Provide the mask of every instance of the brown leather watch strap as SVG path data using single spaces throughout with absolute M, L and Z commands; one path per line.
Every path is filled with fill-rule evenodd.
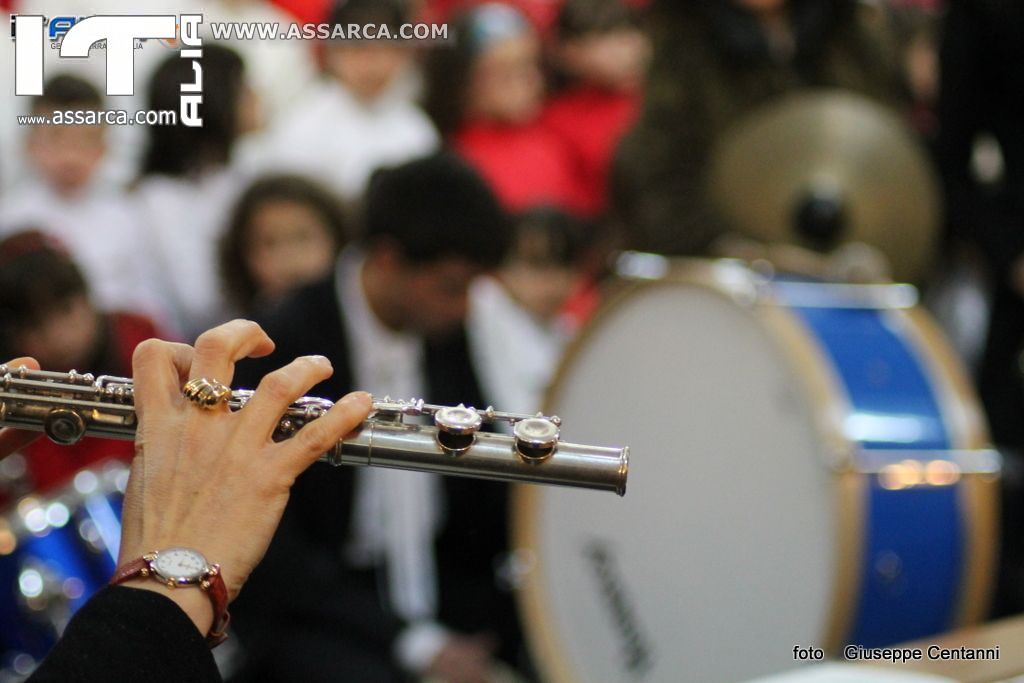
M 227 637 L 227 628 L 230 622 L 230 615 L 228 611 L 228 590 L 221 574 L 219 564 L 213 564 L 206 578 L 201 582 L 200 587 L 206 591 L 210 598 L 214 612 L 214 618 L 211 628 L 206 637 L 208 645 L 212 648 L 223 642 Z
M 111 585 L 119 584 L 132 578 L 148 575 L 150 570 L 149 561 L 146 557 L 139 557 L 118 568 L 115 573 L 110 582 Z
M 227 628 L 230 622 L 230 615 L 228 611 L 228 591 L 221 574 L 219 564 L 213 564 L 204 578 L 195 586 L 207 593 L 212 605 L 214 618 L 210 629 L 206 636 L 207 644 L 212 648 L 227 640 Z M 151 577 L 162 583 L 164 582 L 150 568 L 151 556 L 142 556 L 123 565 L 116 570 L 110 582 L 111 585 L 116 585 L 137 577 Z

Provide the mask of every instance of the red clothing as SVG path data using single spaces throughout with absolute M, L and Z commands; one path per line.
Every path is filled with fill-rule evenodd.
M 499 0 L 518 9 L 532 22 L 543 38 L 551 38 L 564 0 Z M 443 22 L 450 21 L 464 10 L 472 6 L 496 0 L 426 0 L 420 20 L 435 22 Z M 651 0 L 625 0 L 625 4 L 636 9 L 644 9 L 649 6 Z M 280 5 L 288 0 L 274 0 Z M 298 2 L 301 0 L 291 0 L 291 2 Z
M 597 281 L 589 277 L 582 277 L 575 285 L 572 292 L 567 298 L 560 311 L 560 317 L 567 328 L 574 334 L 580 330 L 591 318 L 598 309 L 602 303 L 602 291 Z
M 504 4 L 512 5 L 521 11 L 531 22 L 544 37 L 549 34 L 556 20 L 562 4 L 562 0 L 502 0 Z M 424 5 L 424 11 L 419 19 L 431 22 L 445 22 L 450 21 L 470 7 L 494 0 L 428 0 Z
M 537 122 L 524 125 L 512 125 L 485 123 L 468 124 L 462 127 L 452 138 L 453 147 L 486 179 L 507 210 L 517 212 L 543 205 L 555 206 L 577 214 L 586 212 L 588 207 L 574 174 L 566 147 L 550 130 Z
M 541 119 L 544 125 L 563 142 L 569 155 L 576 182 L 583 197 L 588 214 L 599 214 L 607 208 L 608 180 L 610 167 L 615 150 L 622 137 L 635 122 L 639 114 L 641 98 L 639 93 L 617 93 L 590 87 L 581 87 L 568 90 L 554 97 L 546 107 Z
M 332 6 L 331 0 L 273 0 L 273 3 L 296 18 L 299 23 L 321 23 L 326 22 Z
M 132 441 L 120 441 L 88 437 L 73 446 L 60 446 L 43 437 L 24 449 L 31 483 L 36 492 L 44 492 L 63 484 L 77 471 L 103 460 L 114 458 L 127 462 L 134 456 L 134 445 Z M 145 339 L 160 336 L 152 322 L 140 316 L 126 313 L 113 313 L 106 316 L 110 331 L 110 339 L 114 347 L 110 355 L 113 365 L 107 373 L 123 376 L 131 376 L 131 360 L 135 347 Z M 100 368 L 77 368 L 80 372 L 91 371 L 96 372 L 104 370 Z

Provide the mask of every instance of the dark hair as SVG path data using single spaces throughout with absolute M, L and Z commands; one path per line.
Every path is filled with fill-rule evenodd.
M 451 23 L 451 31 L 455 38 L 454 43 L 439 46 L 427 53 L 425 65 L 426 88 L 424 108 L 442 135 L 446 137 L 453 133 L 463 121 L 468 101 L 468 86 L 474 64 L 481 51 L 494 36 L 479 24 L 486 22 L 487 14 L 497 11 L 506 13 L 510 16 L 518 15 L 523 27 L 528 30 L 530 25 L 525 16 L 514 7 L 497 3 L 488 3 L 461 12 Z
M 333 4 L 327 21 L 330 26 L 356 24 L 363 25 L 369 23 L 388 26 L 393 35 L 397 35 L 401 26 L 411 20 L 407 0 L 338 0 Z
M 234 50 L 217 44 L 205 44 L 200 61 L 204 86 L 201 110 L 204 124 L 200 127 L 186 127 L 179 120 L 174 126 L 153 126 L 148 129 L 149 138 L 142 165 L 142 175 L 161 174 L 180 176 L 199 172 L 206 166 L 226 163 L 238 134 L 237 125 L 238 110 L 243 84 L 244 62 Z M 182 59 L 175 53 L 164 60 L 153 75 L 148 87 L 148 108 L 156 110 L 178 110 L 180 106 L 180 87 L 182 83 L 191 82 L 195 79 L 191 60 Z
M 378 171 L 371 179 L 365 204 L 365 231 L 363 242 L 370 248 L 383 241 L 395 242 L 408 261 L 418 264 L 430 263 L 449 258 L 460 258 L 489 269 L 500 264 L 508 249 L 510 238 L 510 223 L 490 188 L 476 172 L 451 153 L 441 152 L 392 168 Z
M 552 206 L 539 206 L 517 214 L 512 218 L 513 230 L 512 244 L 508 255 L 509 259 L 524 260 L 537 264 L 552 264 L 562 266 L 572 266 L 577 263 L 587 245 L 586 237 L 588 230 L 584 222 L 560 208 Z
M 219 257 L 221 277 L 228 294 L 235 303 L 246 310 L 250 309 L 258 292 L 257 283 L 246 262 L 245 254 L 248 249 L 251 236 L 251 226 L 254 215 L 267 205 L 279 202 L 294 202 L 307 207 L 319 215 L 326 225 L 336 244 L 336 251 L 340 251 L 347 237 L 346 223 L 341 206 L 331 192 L 304 176 L 282 174 L 265 176 L 252 182 L 236 201 L 229 222 L 227 231 L 221 241 Z
M 592 34 L 604 33 L 623 28 L 640 28 L 636 10 L 626 4 L 625 0 L 565 0 L 559 13 L 555 26 L 556 35 L 561 40 L 569 40 Z
M 103 108 L 103 98 L 98 89 L 88 80 L 73 75 L 61 74 L 50 79 L 44 84 L 43 94 L 33 98 L 32 105 L 33 112 L 48 112 L 73 108 L 80 109 L 84 108 L 96 110 Z
M 63 246 L 54 238 L 38 230 L 27 230 L 10 235 L 0 242 L 0 328 L 7 330 L 35 323 L 47 317 L 50 313 L 75 296 L 88 294 L 88 286 L 82 273 Z
M 710 23 L 710 31 L 717 49 L 725 60 L 740 66 L 762 63 L 770 58 L 771 51 L 763 30 L 752 11 L 734 2 L 723 2 L 719 0 L 698 0 L 694 3 Z M 798 68 L 806 69 L 815 63 L 835 37 L 836 32 L 842 27 L 856 24 L 857 0 L 789 0 L 789 20 L 792 26 L 795 45 L 795 63 Z

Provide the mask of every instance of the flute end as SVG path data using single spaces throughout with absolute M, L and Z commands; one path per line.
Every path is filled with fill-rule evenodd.
M 630 450 L 628 446 L 627 447 L 623 447 L 620 453 L 620 465 L 618 473 L 618 479 L 619 483 L 616 489 L 616 493 L 621 497 L 625 497 L 627 484 L 629 465 L 629 454 Z

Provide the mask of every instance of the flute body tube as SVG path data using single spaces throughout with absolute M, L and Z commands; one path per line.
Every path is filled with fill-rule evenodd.
M 320 458 L 333 465 L 374 466 L 511 482 L 572 486 L 625 494 L 628 471 L 628 448 L 612 448 L 566 443 L 560 439 L 561 421 L 556 417 L 499 412 L 490 407 L 481 411 L 470 407 L 430 405 L 419 400 L 404 401 L 389 398 L 375 399 L 370 417 Z M 0 365 L 0 425 L 44 432 L 54 442 L 70 445 L 85 436 L 132 440 L 137 426 L 132 379 L 127 378 L 30 370 Z M 278 440 L 288 439 L 307 423 L 318 418 L 334 404 L 323 398 L 305 397 L 292 404 L 283 415 L 273 437 Z M 241 410 L 254 393 L 248 390 L 234 390 L 227 403 L 232 411 Z M 484 431 L 485 425 L 501 425 L 512 434 Z

